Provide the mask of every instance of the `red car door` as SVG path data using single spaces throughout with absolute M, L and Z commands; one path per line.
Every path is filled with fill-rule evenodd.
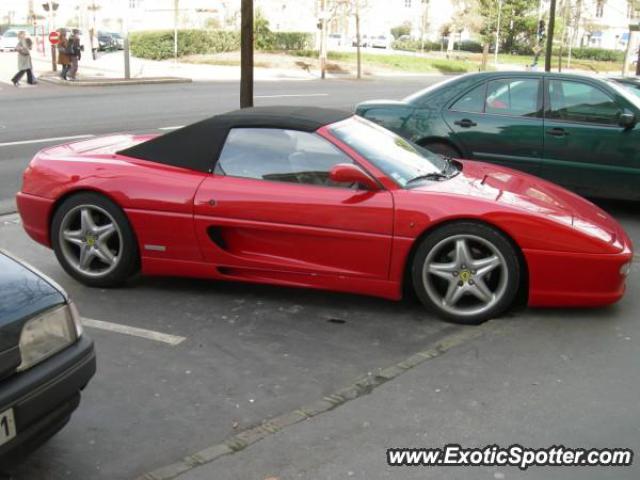
M 220 269 L 231 269 L 235 272 L 270 271 L 347 276 L 386 279 L 388 275 L 392 240 L 393 202 L 390 192 L 382 190 L 373 192 L 331 182 L 329 172 L 335 164 L 354 162 L 346 154 L 317 134 L 297 131 L 274 129 L 239 128 L 231 130 L 213 174 L 202 183 L 195 196 L 195 229 L 205 258 Z

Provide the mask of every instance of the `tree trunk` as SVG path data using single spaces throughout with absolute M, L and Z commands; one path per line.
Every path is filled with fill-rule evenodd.
M 241 68 L 240 91 L 240 107 L 245 108 L 253 106 L 253 8 L 253 0 L 242 0 L 241 7 Z
M 552 51 L 554 32 L 555 24 L 556 4 L 556 0 L 551 0 L 549 16 L 547 42 L 545 58 L 545 72 L 551 72 Z
M 481 69 L 482 71 L 486 71 L 488 62 L 489 52 L 489 41 L 485 41 L 483 48 L 482 56 Z

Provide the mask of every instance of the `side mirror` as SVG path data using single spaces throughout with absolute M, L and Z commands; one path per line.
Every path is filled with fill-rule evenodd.
M 619 117 L 618 121 L 620 126 L 626 129 L 631 129 L 636 125 L 637 121 L 635 114 L 627 110 L 622 113 Z
M 380 188 L 376 181 L 372 178 L 360 168 L 353 164 L 342 163 L 334 166 L 330 172 L 329 177 L 331 181 L 342 183 L 358 183 L 370 190 L 375 191 L 380 189 Z

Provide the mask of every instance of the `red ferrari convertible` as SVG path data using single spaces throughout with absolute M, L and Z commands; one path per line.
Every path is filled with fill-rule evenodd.
M 533 176 L 489 164 L 450 159 L 429 152 L 368 121 L 344 112 L 317 108 L 272 107 L 247 109 L 216 116 L 161 136 L 114 135 L 44 149 L 29 163 L 17 201 L 25 229 L 34 240 L 53 248 L 62 267 L 85 285 L 102 287 L 118 285 L 134 274 L 182 276 L 264 283 L 352 292 L 400 300 L 404 285 L 410 283 L 423 303 L 447 319 L 474 324 L 504 312 L 520 297 L 533 306 L 602 306 L 621 299 L 632 258 L 632 244 L 620 225 L 606 213 L 581 197 Z

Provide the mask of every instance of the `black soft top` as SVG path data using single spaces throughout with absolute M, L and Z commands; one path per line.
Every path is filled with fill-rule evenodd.
M 311 107 L 272 106 L 274 107 L 255 107 L 233 111 L 206 119 L 152 139 L 129 148 L 119 151 L 120 155 L 206 172 L 212 172 L 221 152 L 229 130 L 235 128 L 274 128 L 312 132 L 324 126 L 349 118 L 352 113 L 331 109 Z

